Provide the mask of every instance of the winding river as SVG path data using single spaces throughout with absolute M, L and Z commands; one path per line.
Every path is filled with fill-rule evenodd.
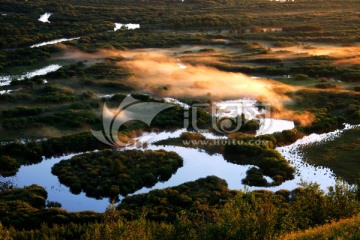
M 154 189 L 160 189 L 174 186 L 203 177 L 214 175 L 226 180 L 230 189 L 244 189 L 245 186 L 240 181 L 246 176 L 246 172 L 252 165 L 238 165 L 227 162 L 222 155 L 218 154 L 210 155 L 204 151 L 197 149 L 174 146 L 157 146 L 152 143 L 169 138 L 179 137 L 182 132 L 187 130 L 181 129 L 174 132 L 149 133 L 138 138 L 137 140 L 148 143 L 146 149 L 156 150 L 161 149 L 178 153 L 184 160 L 184 164 L 167 182 L 160 182 L 150 188 L 142 188 L 133 194 L 146 193 Z M 83 193 L 77 195 L 70 193 L 69 188 L 59 183 L 57 176 L 51 175 L 51 170 L 52 166 L 62 160 L 66 160 L 80 153 L 46 159 L 40 163 L 28 166 L 22 166 L 15 177 L 0 177 L 0 181 L 9 181 L 14 185 L 20 187 L 37 184 L 44 187 L 48 193 L 48 200 L 53 201 L 60 202 L 63 208 L 70 211 L 92 210 L 98 212 L 103 212 L 109 204 L 109 199 L 103 199 L 99 200 L 88 197 Z M 297 168 L 295 179 L 285 182 L 279 186 L 266 188 L 262 187 L 246 187 L 249 190 L 264 189 L 276 191 L 276 190 L 285 189 L 291 190 L 297 187 L 302 180 L 309 182 L 317 182 L 323 190 L 335 184 L 336 178 L 332 170 L 324 167 L 315 167 L 304 162 L 302 154 L 300 150 L 302 145 L 313 143 L 320 143 L 324 141 L 332 140 L 348 129 L 356 127 L 360 127 L 360 125 L 347 125 L 343 129 L 323 134 L 312 134 L 301 139 L 290 145 L 276 148 L 291 164 Z M 220 137 L 207 133 L 204 135 L 209 139 L 215 139 Z M 276 127 L 272 126 L 271 131 L 276 131 Z M 135 147 L 128 147 L 127 149 L 132 149 Z M 284 126 L 280 126 L 280 131 Z

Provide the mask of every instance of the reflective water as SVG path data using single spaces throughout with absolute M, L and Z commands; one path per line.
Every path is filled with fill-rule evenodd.
M 77 37 L 73 38 L 65 38 L 57 39 L 53 40 L 40 43 L 32 45 L 31 47 L 30 45 L 30 48 L 34 48 L 48 45 L 51 45 L 67 41 L 77 40 L 81 38 L 80 37 Z
M 132 30 L 140 28 L 140 24 L 134 24 L 130 23 L 126 24 L 119 23 L 115 23 L 114 31 L 121 30 L 119 29 L 124 28 L 128 30 Z
M 134 193 L 135 194 L 148 192 L 153 189 L 159 189 L 174 186 L 203 177 L 214 175 L 226 180 L 230 189 L 244 189 L 244 185 L 240 182 L 246 175 L 246 171 L 253 166 L 249 165 L 242 166 L 230 163 L 225 160 L 221 154 L 215 154 L 211 155 L 202 150 L 175 146 L 157 146 L 153 143 L 170 138 L 175 138 L 180 136 L 187 129 L 180 129 L 173 132 L 146 133 L 135 139 L 140 143 L 146 143 L 146 149 L 156 150 L 161 149 L 178 153 L 184 160 L 184 164 L 167 182 L 160 182 L 150 188 L 143 188 Z M 47 159 L 38 164 L 27 166 L 22 166 L 15 177 L 0 178 L 1 181 L 9 181 L 19 187 L 35 184 L 43 186 L 48 192 L 48 200 L 60 202 L 63 208 L 72 211 L 91 210 L 101 212 L 105 210 L 109 203 L 108 199 L 98 200 L 86 197 L 84 193 L 77 195 L 72 194 L 66 186 L 60 184 L 57 177 L 51 174 L 51 170 L 52 166 L 60 161 L 69 159 L 77 154 Z M 295 179 L 285 182 L 279 186 L 266 188 L 268 190 L 275 190 L 286 189 L 291 190 L 297 187 L 302 180 L 309 182 L 317 182 L 324 191 L 330 186 L 335 184 L 336 178 L 330 169 L 322 167 L 315 167 L 304 162 L 301 150 L 302 146 L 311 143 L 320 143 L 324 141 L 332 140 L 348 129 L 360 126 L 346 125 L 344 129 L 322 134 L 312 134 L 303 138 L 288 146 L 278 147 L 277 150 L 289 161 L 291 165 L 296 167 L 296 174 Z M 244 105 L 251 106 L 254 118 L 263 111 L 255 107 L 256 101 L 248 99 L 226 101 L 216 103 L 219 109 L 219 116 L 231 115 L 237 113 L 239 105 Z M 276 123 L 267 128 L 266 133 L 277 131 L 284 128 L 289 129 L 293 128 L 293 122 L 282 120 L 269 119 L 269 122 Z M 226 136 L 217 136 L 211 133 L 201 133 L 209 139 L 226 139 Z M 167 98 L 165 101 L 187 107 L 177 99 Z M 248 190 L 265 189 L 262 187 L 247 187 Z M 271 178 L 264 176 L 271 183 Z M 124 149 L 133 149 L 136 147 L 128 147 Z M 258 132 L 259 135 L 265 132 Z
M 44 23 L 50 23 L 49 19 L 52 14 L 53 13 L 46 13 L 42 15 L 41 15 L 39 19 L 38 20 Z
M 0 90 L 0 95 L 12 93 L 11 92 L 15 90 Z
M 147 141 L 148 145 L 147 149 L 155 150 L 160 149 L 177 152 L 184 160 L 184 166 L 177 171 L 169 180 L 163 183 L 157 183 L 153 188 L 142 188 L 135 193 L 145 193 L 153 189 L 159 189 L 174 186 L 203 177 L 211 175 L 215 175 L 226 180 L 230 189 L 245 189 L 241 182 L 251 165 L 242 166 L 230 163 L 224 160 L 223 156 L 218 154 L 210 155 L 203 151 L 196 149 L 172 146 L 156 146 L 151 143 L 170 137 L 177 137 L 186 130 L 182 129 L 174 132 L 149 133 L 138 140 Z M 56 176 L 51 174 L 51 167 L 55 164 L 62 160 L 66 160 L 77 154 L 70 155 L 56 158 L 47 159 L 38 164 L 27 166 L 22 166 L 15 177 L 1 178 L 0 181 L 9 181 L 20 187 L 33 184 L 43 185 L 48 192 L 50 201 L 56 201 L 61 203 L 64 209 L 71 211 L 90 210 L 101 212 L 105 210 L 109 203 L 107 199 L 98 200 L 86 197 L 84 193 L 77 195 L 72 194 L 66 186 L 60 184 Z M 335 184 L 336 178 L 330 169 L 322 167 L 315 167 L 302 161 L 301 145 L 334 139 L 349 128 L 360 127 L 360 125 L 356 126 L 346 125 L 345 129 L 323 134 L 313 134 L 303 138 L 288 146 L 276 148 L 291 164 L 297 168 L 295 180 L 287 181 L 280 186 L 265 188 L 269 190 L 275 190 L 286 189 L 291 190 L 297 187 L 302 180 L 319 183 L 321 188 L 325 190 L 330 186 Z M 261 187 L 248 187 L 248 190 L 265 189 Z M 217 138 L 214 135 L 208 134 L 208 138 Z M 272 179 L 266 177 L 269 181 Z
M 271 118 L 262 118 L 264 119 L 260 119 L 260 129 L 256 131 L 256 136 L 267 134 L 271 134 L 276 132 L 280 132 L 284 130 L 290 130 L 296 127 L 293 121 L 287 120 L 283 120 Z
M 251 99 L 240 99 L 236 100 L 232 100 L 219 102 L 214 102 L 217 107 L 215 115 L 220 118 L 228 117 L 233 118 L 239 115 L 244 114 L 245 118 L 249 120 L 255 119 L 259 120 L 260 126 L 256 133 L 256 136 L 260 135 L 269 134 L 276 132 L 280 132 L 284 130 L 289 130 L 295 127 L 294 121 L 277 119 L 267 117 L 270 112 L 266 105 L 261 104 L 255 100 Z
M 36 76 L 40 76 L 48 74 L 46 73 L 54 72 L 60 69 L 62 66 L 58 64 L 53 64 L 36 70 L 27 72 L 21 75 L 16 75 L 0 76 L 0 86 L 3 86 L 10 85 L 11 81 L 13 80 L 17 80 L 19 81 L 32 78 Z

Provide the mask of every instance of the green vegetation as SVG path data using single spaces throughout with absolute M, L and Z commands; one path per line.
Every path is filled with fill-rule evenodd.
M 51 226 L 59 224 L 78 223 L 86 223 L 99 221 L 103 215 L 92 212 L 86 212 L 70 213 L 61 209 L 56 207 L 52 208 L 46 208 L 46 203 L 47 193 L 45 189 L 36 185 L 32 185 L 21 189 L 14 188 L 4 189 L 0 190 L 0 222 L 5 226 L 10 226 L 17 229 L 35 229 L 40 227 L 44 222 Z M 1 227 L 0 229 L 0 237 L 1 235 Z
M 11 86 L 6 88 L 14 89 L 18 90 L 8 94 L 0 95 L 2 118 L 0 121 L 2 126 L 0 130 L 2 140 L 14 140 L 13 136 L 27 138 L 36 138 L 51 137 L 55 135 L 46 133 L 57 132 L 59 137 L 65 134 L 72 134 L 85 131 L 91 128 L 97 128 L 100 124 L 100 116 L 103 99 L 97 96 L 109 92 L 127 93 L 133 89 L 124 84 L 121 79 L 129 76 L 129 72 L 121 67 L 117 67 L 113 60 L 105 60 L 100 63 L 90 64 L 79 62 L 64 66 L 56 72 L 50 73 L 43 77 L 36 77 L 22 81 L 13 81 Z M 48 84 L 43 83 L 44 78 L 48 80 Z M 15 133 L 19 128 L 25 130 Z
M 242 179 L 242 183 L 249 186 L 267 186 L 268 184 L 267 180 L 265 179 L 261 170 L 257 168 L 253 167 L 246 172 L 246 178 Z
M 224 152 L 224 158 L 228 161 L 232 163 L 243 165 L 253 165 L 258 166 L 261 170 L 256 170 L 252 169 L 247 172 L 247 177 L 243 181 L 243 183 L 256 186 L 274 186 L 279 185 L 285 181 L 290 180 L 294 178 L 295 169 L 291 167 L 287 160 L 282 157 L 280 153 L 275 150 L 271 149 L 266 146 L 251 144 L 231 144 L 225 145 Z M 267 183 L 267 181 L 264 181 L 263 175 L 269 176 L 273 179 L 273 183 Z
M 161 221 L 172 222 L 176 221 L 176 215 L 183 211 L 195 214 L 206 213 L 209 209 L 218 208 L 224 204 L 224 202 L 235 195 L 235 192 L 229 191 L 227 184 L 224 180 L 212 176 L 205 178 L 199 179 L 196 181 L 183 184 L 176 187 L 159 190 L 153 190 L 146 194 L 140 194 L 126 197 L 117 208 L 122 216 L 128 219 L 136 219 L 145 211 L 148 219 L 152 220 Z
M 297 127 L 297 134 L 301 135 L 301 132 L 306 134 L 313 133 L 322 133 L 336 130 L 343 127 L 344 122 L 358 125 L 360 117 L 360 94 L 353 92 L 343 91 L 321 90 L 305 89 L 294 92 L 291 95 L 294 101 L 289 107 L 295 110 L 299 110 L 311 112 L 315 117 L 314 121 L 310 125 L 303 127 Z
M 43 156 L 47 157 L 60 156 L 64 154 L 67 154 L 91 150 L 109 148 L 99 141 L 90 133 L 81 133 L 83 134 L 78 134 L 38 141 L 31 141 L 23 143 L 17 142 L 13 142 L 6 144 L 0 146 L 0 152 L 2 156 L 0 161 L 1 165 L 0 174 L 4 176 L 15 175 L 20 165 L 25 165 L 37 163 L 41 161 Z
M 78 194 L 82 191 L 91 197 L 99 198 L 108 197 L 117 199 L 119 194 L 124 195 L 135 192 L 143 187 L 150 187 L 154 185 L 159 181 L 167 181 L 176 170 L 183 165 L 182 159 L 176 152 L 167 152 L 163 150 L 153 151 L 146 151 L 128 150 L 124 151 L 110 150 L 105 150 L 100 152 L 88 153 L 76 156 L 69 160 L 64 160 L 54 165 L 52 169 L 52 173 L 59 177 L 59 181 L 63 184 L 70 187 L 71 192 Z
M 10 157 L 6 155 L 4 155 L 0 157 L 0 174 L 3 176 L 11 176 L 15 175 L 20 165 L 16 160 L 16 159 Z
M 39 48 L 27 48 L 17 49 L 13 51 L 1 51 L 0 56 L 1 61 L 0 68 L 1 69 L 6 69 L 10 67 L 27 66 L 32 66 L 30 65 L 41 63 L 44 59 L 48 59 L 50 57 L 51 53 L 55 53 L 59 51 L 60 50 L 55 47 L 51 46 L 45 46 L 47 47 Z M 10 43 L 8 44 L 14 44 L 12 43 L 8 42 Z
M 26 129 L 36 127 L 40 127 L 44 125 L 57 126 L 55 127 L 68 129 L 81 127 L 85 125 L 93 125 L 101 123 L 95 113 L 89 110 L 67 110 L 67 111 L 56 113 L 50 116 L 38 117 L 33 117 L 10 119 L 4 120 L 2 124 L 3 128 L 9 130 Z
M 192 132 L 183 132 L 182 134 L 181 132 L 180 139 L 183 140 L 205 140 L 206 138 L 205 136 L 200 133 Z
M 320 83 L 315 85 L 316 88 L 325 89 L 330 89 L 337 88 L 337 85 L 329 83 Z
M 126 195 L 146 186 L 153 186 L 156 182 L 167 180 L 183 164 L 178 154 L 161 151 L 128 151 L 102 150 L 110 148 L 89 134 L 89 129 L 101 130 L 101 108 L 104 102 L 111 108 L 116 108 L 128 94 L 141 101 L 162 102 L 161 96 L 171 97 L 171 84 L 160 87 L 144 81 L 145 88 L 134 85 L 135 71 L 127 67 L 128 55 L 122 56 L 121 51 L 152 48 L 158 48 L 170 57 L 177 58 L 186 64 L 213 67 L 223 71 L 244 73 L 250 76 L 274 79 L 292 86 L 273 90 L 287 94 L 290 100 L 286 107 L 300 113 L 309 112 L 316 118 L 310 125 L 302 126 L 297 121 L 295 129 L 258 137 L 253 137 L 260 123 L 253 120 L 242 126 L 239 132 L 229 135 L 228 144 L 220 145 L 195 132 L 192 125 L 179 138 L 163 140 L 156 144 L 161 144 L 191 147 L 221 154 L 230 162 L 237 164 L 251 164 L 258 167 L 249 169 L 243 183 L 252 186 L 276 186 L 294 177 L 294 170 L 274 148 L 292 143 L 305 135 L 332 131 L 343 127 L 343 123 L 360 124 L 360 60 L 356 54 L 360 40 L 359 0 L 299 0 L 284 2 L 265 0 L 163 0 L 141 1 L 137 0 L 19 1 L 3 0 L 0 6 L 0 77 L 22 75 L 55 63 L 63 66 L 58 71 L 20 81 L 12 81 L 9 86 L 0 86 L 0 129 L 0 174 L 4 177 L 15 175 L 20 166 L 37 163 L 48 157 L 97 150 L 101 152 L 83 154 L 58 164 L 52 170 L 73 193 L 85 192 L 89 196 L 98 198 L 109 197 L 115 200 L 120 193 Z M 18 189 L 0 181 L 0 239 L 278 239 L 359 238 L 358 228 L 359 193 L 340 185 L 324 194 L 315 184 L 291 191 L 283 190 L 274 193 L 266 191 L 244 192 L 230 191 L 223 180 L 212 176 L 175 187 L 127 197 L 117 208 L 110 208 L 104 215 L 88 212 L 70 213 L 61 209 L 58 203 L 46 202 L 47 194 L 43 187 L 33 186 Z M 344 132 L 337 140 L 302 148 L 309 163 L 329 167 L 339 176 L 351 183 L 355 183 L 359 172 L 359 128 Z M 156 116 L 150 127 L 135 121 L 120 128 L 119 136 L 127 139 L 140 134 L 144 131 L 171 130 L 184 127 L 184 109 L 175 105 Z M 197 125 L 202 129 L 212 130 L 211 117 L 207 108 L 197 108 Z M 181 100 L 189 105 L 216 101 L 210 92 L 200 97 L 185 96 Z M 30 49 L 33 44 L 56 39 L 74 37 L 81 39 Z M 140 23 L 140 29 L 112 31 L 115 23 Z M 39 15 L 51 11 L 50 23 L 38 22 Z M 330 222 L 353 216 L 355 217 L 335 223 Z M 253 145 L 254 141 L 263 141 L 267 144 Z M 266 182 L 265 175 L 274 179 L 271 183 Z
M 360 215 L 356 215 L 356 216 L 338 221 L 326 224 L 303 231 L 292 233 L 278 239 L 287 240 L 297 240 L 306 239 L 310 240 L 325 239 L 330 239 L 347 240 L 351 239 L 355 240 L 360 238 L 360 232 L 359 228 L 360 222 Z
M 54 225 L 48 222 L 37 229 L 14 230 L 14 228 L 0 227 L 0 236 L 7 236 L 16 239 L 44 239 L 48 238 L 59 239 L 133 239 L 257 239 L 277 239 L 296 231 L 301 231 L 318 226 L 313 230 L 294 234 L 287 236 L 330 236 L 346 232 L 348 236 L 358 236 L 355 227 L 358 223 L 359 203 L 356 199 L 356 192 L 342 185 L 338 185 L 326 194 L 316 185 L 309 185 L 290 191 L 279 191 L 274 193 L 269 191 L 243 192 L 233 192 L 228 190 L 224 181 L 216 177 L 208 177 L 172 188 L 161 190 L 156 190 L 149 193 L 136 196 L 127 197 L 117 210 L 113 207 L 109 208 L 98 223 L 76 223 L 75 217 L 75 223 Z M 346 220 L 342 220 L 337 224 L 328 222 L 337 221 L 344 218 L 350 218 Z M 348 232 L 355 228 L 355 232 Z
M 16 107 L 15 109 L 11 109 L 2 111 L 2 116 L 5 118 L 21 117 L 25 116 L 29 116 L 38 115 L 45 111 L 46 110 L 45 108 L 37 107 Z
M 195 30 L 201 32 L 212 31 L 217 33 L 221 30 L 227 30 L 228 34 L 241 38 L 277 40 L 281 42 L 289 42 L 302 40 L 306 42 L 320 41 L 325 42 L 352 42 L 358 40 L 359 36 L 355 28 L 357 24 L 357 1 L 348 0 L 345 4 L 338 0 L 332 0 L 325 3 L 316 1 L 312 2 L 310 7 L 306 1 L 283 3 L 264 1 L 252 1 L 246 0 L 239 2 L 213 1 L 209 0 L 190 2 L 157 1 L 153 2 L 125 1 L 104 1 L 100 2 L 92 1 L 73 1 L 68 3 L 44 2 L 23 3 L 6 0 L 0 11 L 9 14 L 2 16 L 3 20 L 0 26 L 2 36 L 10 36 L 10 39 L 2 38 L 0 43 L 4 47 L 26 46 L 44 40 L 66 37 L 83 36 L 77 43 L 84 45 L 90 42 L 111 46 L 116 44 L 110 41 L 112 35 L 122 36 L 127 35 L 126 41 L 120 40 L 121 46 L 137 43 L 128 37 L 134 33 L 106 32 L 113 29 L 115 22 L 133 22 L 141 24 L 140 30 L 136 30 L 136 36 L 158 30 L 178 31 Z M 50 18 L 51 24 L 42 24 L 36 19 L 46 11 L 54 13 Z M 282 28 L 282 32 L 264 32 L 262 28 L 273 27 Z M 343 11 L 347 12 L 347 18 L 343 19 Z M 117 16 L 118 11 L 124 12 L 121 17 Z M 272 14 L 263 14 L 265 10 Z M 211 11 L 201 11 L 204 9 L 211 9 Z M 261 2 L 262 8 L 257 7 Z M 100 43 L 94 39 L 102 40 Z M 182 39 L 182 43 L 187 41 Z
M 360 177 L 360 165 L 359 163 L 360 159 L 360 155 L 359 151 L 360 147 L 360 129 L 358 128 L 347 130 L 338 137 L 331 141 L 327 141 L 321 144 L 313 144 L 304 146 L 301 150 L 304 154 L 304 159 L 308 162 L 315 165 L 328 167 L 334 171 L 336 175 L 344 179 L 350 183 L 354 184 Z
M 298 74 L 294 76 L 294 80 L 301 81 L 303 81 L 308 80 L 309 76 L 305 74 Z
M 277 132 L 271 135 L 275 138 L 275 142 L 276 146 L 283 146 L 288 145 L 293 143 L 297 140 L 305 136 L 305 134 L 301 131 L 298 129 L 294 129 L 290 130 L 285 130 L 281 132 Z

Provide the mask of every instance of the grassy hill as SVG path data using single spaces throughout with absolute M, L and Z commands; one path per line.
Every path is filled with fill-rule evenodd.
M 323 239 L 351 240 L 360 239 L 360 214 L 351 218 L 344 219 L 337 222 L 333 222 L 328 224 L 323 225 L 303 231 L 293 233 L 286 235 L 278 239 L 285 240 L 297 240 L 304 239 L 309 240 L 314 239 L 318 240 Z

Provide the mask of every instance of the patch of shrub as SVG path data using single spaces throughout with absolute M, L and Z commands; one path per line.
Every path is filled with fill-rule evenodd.
M 77 194 L 83 191 L 89 196 L 97 198 L 110 197 L 114 199 L 118 198 L 119 194 L 126 195 L 135 191 L 145 186 L 150 187 L 154 185 L 159 181 L 165 181 L 169 179 L 172 174 L 176 172 L 178 168 L 182 166 L 183 162 L 182 158 L 174 152 L 167 152 L 163 150 L 153 151 L 148 150 L 146 151 L 128 150 L 124 151 L 110 150 L 105 150 L 100 152 L 88 153 L 76 156 L 69 160 L 59 162 L 53 166 L 52 173 L 59 177 L 59 181 L 69 187 L 72 192 Z

